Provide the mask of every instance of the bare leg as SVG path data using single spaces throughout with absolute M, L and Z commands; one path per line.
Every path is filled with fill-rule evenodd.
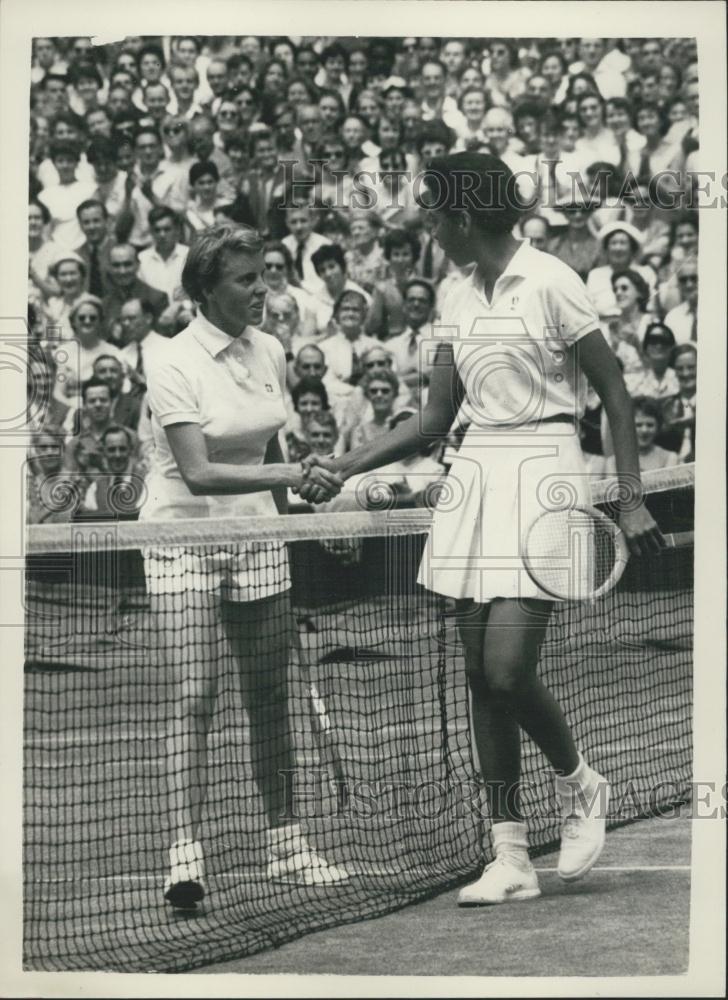
M 168 776 L 174 834 L 172 841 L 196 840 L 207 787 L 207 737 L 213 714 L 217 692 L 218 666 L 224 640 L 219 623 L 219 600 L 208 594 L 187 591 L 181 594 L 152 596 L 152 608 L 156 615 L 165 649 L 166 662 L 172 674 L 174 690 L 171 725 L 167 737 Z
M 475 738 L 485 783 L 492 822 L 523 821 L 517 794 L 520 777 L 520 727 L 528 733 L 557 771 L 570 774 L 578 765 L 580 759 L 561 708 L 536 675 L 540 647 L 544 637 L 552 605 L 545 601 L 498 599 L 485 606 L 463 603 L 459 609 L 460 631 L 465 645 L 466 665 L 472 697 Z
M 251 730 L 251 750 L 253 774 L 262 796 L 270 828 L 291 823 L 293 809 L 291 775 L 295 765 L 289 724 L 288 673 L 294 626 L 288 592 L 273 597 L 246 603 L 223 602 L 223 622 L 240 674 L 243 704 L 248 714 Z

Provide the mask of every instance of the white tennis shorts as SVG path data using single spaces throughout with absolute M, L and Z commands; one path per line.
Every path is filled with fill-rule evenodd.
M 202 545 L 198 547 L 170 546 L 146 548 L 143 553 L 147 590 L 150 595 L 161 596 L 189 593 L 213 594 L 228 601 L 245 602 L 260 600 L 288 590 L 291 585 L 287 549 L 285 542 L 252 542 L 221 547 Z

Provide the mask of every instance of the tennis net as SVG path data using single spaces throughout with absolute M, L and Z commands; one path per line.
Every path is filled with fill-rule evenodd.
M 467 688 L 451 603 L 414 583 L 431 515 L 423 510 L 381 512 L 158 524 L 88 523 L 30 527 L 27 540 L 24 735 L 24 960 L 27 968 L 49 970 L 182 971 L 276 946 L 311 931 L 381 915 L 471 879 L 490 855 L 471 743 Z M 552 619 L 541 657 L 540 674 L 560 700 L 588 761 L 608 776 L 614 788 L 610 825 L 657 813 L 687 799 L 691 774 L 693 551 L 680 550 L 629 565 L 617 589 L 593 604 L 560 605 Z M 206 897 L 194 913 L 179 915 L 162 898 L 170 845 L 179 835 L 184 795 L 199 795 L 205 789 L 198 838 L 204 849 Z M 548 851 L 558 839 L 559 822 L 548 766 L 526 737 L 524 744 L 524 800 L 534 849 Z M 270 868 L 272 805 L 287 813 L 282 834 L 349 877 L 335 884 L 309 885 L 300 873 L 282 882 Z M 693 519 L 693 468 L 646 475 L 648 505 L 665 531 L 690 530 Z M 193 709 L 206 736 L 206 780 L 201 779 L 181 737 Z M 259 619 L 236 617 L 234 602 L 263 598 Z M 279 594 L 288 562 L 294 627 Z M 604 502 L 613 483 L 594 484 L 594 500 Z

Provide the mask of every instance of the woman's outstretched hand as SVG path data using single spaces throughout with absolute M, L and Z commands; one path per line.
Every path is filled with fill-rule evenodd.
M 333 457 L 311 454 L 301 461 L 302 473 L 302 480 L 296 490 L 304 501 L 316 504 L 327 501 L 338 495 L 341 491 L 343 484 L 343 479 L 337 474 Z

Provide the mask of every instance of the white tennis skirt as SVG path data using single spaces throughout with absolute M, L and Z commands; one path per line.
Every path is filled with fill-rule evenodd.
M 591 503 L 590 482 L 576 429 L 572 421 L 526 424 L 517 428 L 490 427 L 486 430 L 471 425 L 454 460 L 439 497 L 419 571 L 418 582 L 430 590 L 450 597 L 486 603 L 496 598 L 555 600 L 531 581 L 523 561 L 523 540 L 534 519 L 549 508 Z

